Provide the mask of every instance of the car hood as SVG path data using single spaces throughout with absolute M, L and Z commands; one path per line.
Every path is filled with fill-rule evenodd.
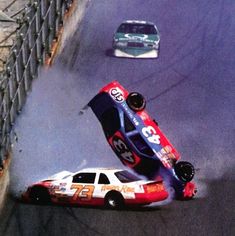
M 158 42 L 160 39 L 159 35 L 155 34 L 150 35 L 142 34 L 128 34 L 120 33 L 116 33 L 114 37 L 114 40 L 122 41 L 135 42 L 147 42 L 151 43 Z
M 63 179 L 64 177 L 69 176 L 73 173 L 72 172 L 66 171 L 63 171 L 59 172 L 49 177 L 42 180 L 43 181 L 51 181 Z

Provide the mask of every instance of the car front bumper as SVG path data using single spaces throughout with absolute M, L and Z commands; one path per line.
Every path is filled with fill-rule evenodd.
M 124 48 L 126 49 L 115 48 L 113 53 L 115 57 L 119 57 L 136 58 L 157 58 L 159 53 L 159 51 L 155 49 L 146 50 L 144 49 L 132 49 Z

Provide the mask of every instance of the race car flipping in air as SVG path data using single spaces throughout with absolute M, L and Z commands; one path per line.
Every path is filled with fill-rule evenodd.
M 174 189 L 176 199 L 190 199 L 196 194 L 196 186 L 191 180 L 193 179 L 195 171 L 193 166 L 191 163 L 184 161 L 179 161 L 180 155 L 166 137 L 160 129 L 156 121 L 152 120 L 151 118 L 145 110 L 146 101 L 142 95 L 136 92 L 130 93 L 120 85 L 117 81 L 113 81 L 100 90 L 100 92 L 87 104 L 90 106 L 100 122 L 107 140 L 113 150 L 124 165 L 132 169 L 137 173 L 146 177 L 150 180 L 154 180 L 160 175 L 170 187 Z

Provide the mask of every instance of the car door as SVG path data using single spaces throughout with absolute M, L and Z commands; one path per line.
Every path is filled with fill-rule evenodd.
M 78 204 L 88 204 L 92 201 L 95 188 L 94 182 L 95 183 L 96 174 L 95 172 L 89 173 L 91 172 L 81 172 L 76 174 L 75 174 L 72 179 L 72 181 L 69 185 L 67 189 L 67 193 L 71 203 Z
M 109 177 L 106 173 L 102 172 L 98 174 L 97 188 L 95 192 L 94 197 L 101 199 L 104 199 L 105 195 L 106 194 L 109 189 L 110 191 L 111 181 Z

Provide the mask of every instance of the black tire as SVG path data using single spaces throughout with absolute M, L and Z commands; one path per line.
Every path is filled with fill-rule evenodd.
M 189 182 L 193 179 L 195 172 L 194 166 L 190 163 L 185 161 L 181 161 L 177 163 L 176 162 L 174 169 L 177 176 L 181 181 L 185 182 Z
M 47 204 L 51 202 L 51 200 L 48 190 L 44 187 L 38 186 L 34 186 L 36 187 L 32 187 L 30 190 L 29 196 L 31 201 L 36 204 Z
M 120 209 L 124 207 L 124 199 L 120 192 L 114 191 L 110 191 L 112 192 L 107 193 L 105 197 L 105 206 L 111 209 Z
M 126 100 L 127 103 L 130 108 L 131 109 L 136 112 L 144 110 L 146 106 L 146 101 L 144 97 L 139 93 L 135 92 L 133 92 L 129 94 Z

